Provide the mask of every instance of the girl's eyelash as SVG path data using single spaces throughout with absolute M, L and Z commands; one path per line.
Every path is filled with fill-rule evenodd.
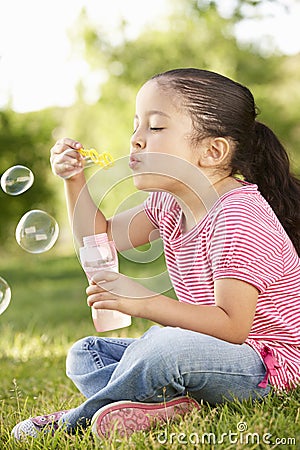
M 159 131 L 164 129 L 164 127 L 150 127 L 150 130 L 153 131 Z M 133 132 L 132 135 L 134 135 L 137 130 L 138 126 Z

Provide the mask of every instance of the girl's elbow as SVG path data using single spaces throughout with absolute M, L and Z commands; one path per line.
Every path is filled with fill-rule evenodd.
M 249 335 L 249 331 L 240 330 L 232 334 L 232 336 L 230 342 L 241 345 L 245 343 Z

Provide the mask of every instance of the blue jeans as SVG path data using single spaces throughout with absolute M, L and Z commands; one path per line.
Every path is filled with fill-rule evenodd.
M 262 398 L 270 392 L 270 387 L 264 388 L 257 387 L 266 374 L 266 368 L 257 352 L 245 343 L 241 345 L 229 343 L 207 335 L 179 328 L 153 326 L 139 339 L 125 338 L 89 337 L 80 340 L 72 346 L 67 357 L 67 374 L 87 400 L 79 406 L 63 416 L 63 422 L 68 423 L 70 431 L 78 425 L 87 426 L 94 413 L 103 406 L 116 401 L 125 400 L 144 402 L 160 402 L 187 394 L 199 401 L 215 404 L 236 399 L 240 400 Z

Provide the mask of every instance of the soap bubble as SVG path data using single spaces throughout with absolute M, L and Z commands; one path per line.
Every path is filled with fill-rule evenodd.
M 0 314 L 1 314 L 6 310 L 9 305 L 11 298 L 11 290 L 7 282 L 1 277 L 0 278 Z
M 22 165 L 16 165 L 6 170 L 3 174 L 1 178 L 1 186 L 4 192 L 10 195 L 15 196 L 21 194 L 26 191 L 32 186 L 34 179 L 34 175 L 30 169 Z
M 55 219 L 47 213 L 41 210 L 30 210 L 20 220 L 17 226 L 15 235 L 18 243 L 23 249 L 30 253 L 40 253 L 45 252 L 52 248 L 58 238 L 59 232 L 59 228 Z

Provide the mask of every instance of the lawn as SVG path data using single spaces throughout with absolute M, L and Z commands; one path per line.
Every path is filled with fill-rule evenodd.
M 10 306 L 0 317 L 1 342 L 0 349 L 1 364 L 0 369 L 0 449 L 79 449 L 86 450 L 98 448 L 109 449 L 180 449 L 184 448 L 225 449 L 270 449 L 275 448 L 300 449 L 300 389 L 288 394 L 271 397 L 261 403 L 237 402 L 223 406 L 214 407 L 202 405 L 201 411 L 174 423 L 169 423 L 148 433 L 136 433 L 127 439 L 119 439 L 117 435 L 112 441 L 95 441 L 89 430 L 71 437 L 57 431 L 53 437 L 45 435 L 19 443 L 14 442 L 10 436 L 10 431 L 15 423 L 32 415 L 38 415 L 77 406 L 84 399 L 65 375 L 65 359 L 68 348 L 77 339 L 95 332 L 85 300 L 84 290 L 87 283 L 84 275 L 75 256 L 53 257 L 53 253 L 38 255 L 29 255 L 24 252 L 20 258 L 2 257 L 0 265 L 0 275 L 7 280 L 12 289 L 12 298 Z M 108 333 L 105 335 L 138 337 L 152 324 L 146 320 L 134 319 L 131 328 Z M 140 265 L 127 271 L 146 270 Z

